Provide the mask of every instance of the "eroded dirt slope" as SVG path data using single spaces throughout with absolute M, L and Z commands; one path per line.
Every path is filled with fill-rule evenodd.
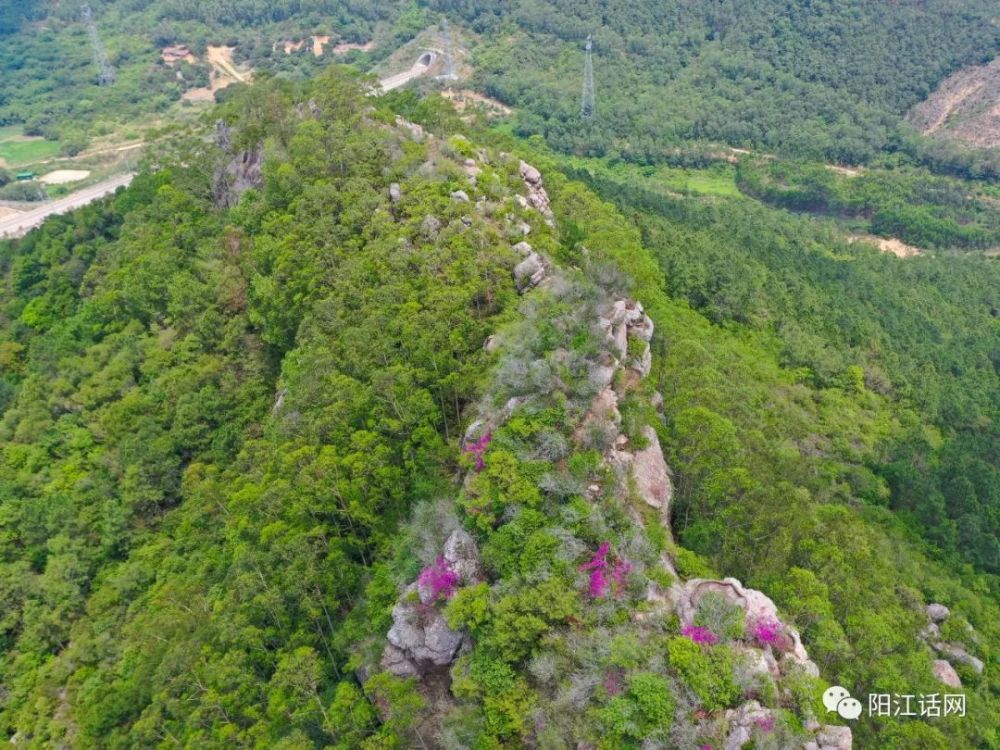
M 915 107 L 908 115 L 908 120 L 924 134 L 955 139 L 974 146 L 988 148 L 1000 146 L 1000 56 L 987 65 L 964 68 L 946 79 L 926 100 Z

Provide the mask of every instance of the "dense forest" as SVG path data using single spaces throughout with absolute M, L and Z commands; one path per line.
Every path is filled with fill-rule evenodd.
M 129 190 L 3 245 L 2 382 L 3 651 L 0 720 L 17 747 L 531 747 L 722 746 L 729 714 L 753 699 L 764 714 L 752 732 L 760 746 L 788 747 L 807 738 L 824 686 L 837 682 L 856 692 L 941 692 L 932 674 L 923 603 L 942 602 L 952 610 L 942 636 L 987 670 L 955 662 L 969 703 L 965 719 L 865 718 L 853 727 L 858 747 L 988 747 L 996 745 L 996 579 L 954 561 L 962 553 L 984 570 L 996 569 L 995 527 L 967 528 L 995 517 L 996 463 L 982 429 L 995 416 L 995 321 L 984 323 L 996 279 L 973 259 L 950 283 L 976 289 L 937 311 L 938 348 L 917 352 L 907 342 L 929 324 L 901 288 L 930 297 L 944 266 L 893 267 L 873 250 L 838 245 L 805 222 L 766 208 L 685 201 L 678 215 L 584 173 L 561 175 L 559 157 L 496 132 L 479 133 L 493 148 L 475 146 L 446 104 L 401 93 L 366 109 L 359 81 L 334 72 L 300 85 L 274 78 L 243 90 L 222 108 L 213 146 L 199 130 L 168 142 Z M 586 364 L 601 344 L 586 321 L 609 299 L 625 294 L 642 301 L 655 327 L 645 385 L 627 386 L 620 404 L 623 434 L 638 446 L 661 441 L 677 482 L 669 526 L 618 491 L 601 458 L 611 434 L 584 414 L 594 389 Z M 658 611 L 648 589 L 672 584 L 666 554 L 682 580 L 733 574 L 773 596 L 784 618 L 755 629 L 758 644 L 796 626 L 822 678 L 791 670 L 774 679 L 747 672 L 748 639 L 725 600 L 709 599 L 689 627 Z M 471 639 L 450 670 L 400 679 L 378 661 L 398 608 L 411 606 Z M 950 538 L 920 540 L 935 511 L 926 498 L 955 491 L 954 473 L 969 474 Z M 481 552 L 482 574 L 461 579 L 438 552 L 444 536 L 461 529 Z M 553 283 L 523 296 L 517 244 L 527 231 L 532 247 L 546 253 Z M 530 174 L 499 145 L 543 167 L 553 222 L 516 197 Z M 513 411 L 508 421 L 470 443 L 463 438 L 477 409 Z M 868 283 L 895 294 L 874 312 L 866 295 L 842 301 L 843 289 Z M 264 170 L 241 196 L 233 178 L 260 156 Z M 406 599 L 414 578 L 434 593 L 424 605 Z M 801 255 L 791 276 L 768 268 Z M 759 243 L 739 264 L 734 258 L 753 234 Z M 622 202 L 631 220 L 584 183 Z M 844 305 L 842 320 L 828 318 L 830 304 Z M 482 344 L 499 334 L 502 355 Z
M 522 749 L 1000 750 L 1000 265 L 1000 155 L 910 133 L 901 116 L 948 74 L 1000 51 L 1000 32 L 990 0 L 902 2 L 719 0 L 674 4 L 537 0 L 470 2 L 93 0 L 93 13 L 118 78 L 101 88 L 78 4 L 38 2 L 0 7 L 0 125 L 81 148 L 93 137 L 155 123 L 132 186 L 0 245 L 0 734 L 13 748 Z M 475 88 L 515 108 L 500 123 L 454 107 L 432 79 L 377 97 L 365 71 L 447 17 Z M 966 715 L 872 715 L 868 694 L 962 696 Z M 194 110 L 181 93 L 208 83 L 210 44 L 255 73 Z M 582 41 L 594 34 L 597 115 L 579 118 Z M 375 47 L 336 55 L 280 46 L 313 34 Z M 829 711 L 821 696 L 839 684 L 865 708 L 857 720 Z M 197 60 L 166 66 L 161 48 L 188 44 Z M 884 239 L 911 244 L 912 258 L 878 251 Z M 14 195 L 41 184 L 0 175 Z
M 461 16 L 486 39 L 478 52 L 479 80 L 489 92 L 518 107 L 521 133 L 542 133 L 557 148 L 597 154 L 618 154 L 638 160 L 658 160 L 669 148 L 686 139 L 718 140 L 732 145 L 826 158 L 839 163 L 861 163 L 901 140 L 897 124 L 908 108 L 926 96 L 940 79 L 962 65 L 978 64 L 1000 51 L 1000 29 L 992 20 L 995 8 L 991 2 L 859 3 L 842 0 L 820 3 L 772 2 L 768 0 L 729 0 L 674 4 L 535 1 L 508 3 L 467 3 L 442 0 L 431 3 L 436 10 Z M 577 127 L 584 40 L 591 33 L 594 39 L 598 115 L 587 129 Z
M 570 3 L 534 0 L 475 3 L 435 0 L 414 3 L 329 0 L 320 3 L 237 1 L 217 2 L 106 0 L 91 5 L 120 80 L 112 92 L 100 91 L 78 5 L 37 3 L 7 12 L 0 28 L 11 30 L 28 18 L 46 20 L 25 27 L 17 37 L 0 35 L 0 123 L 30 123 L 32 131 L 57 137 L 69 118 L 106 120 L 164 111 L 209 70 L 203 58 L 179 80 L 175 70 L 159 64 L 159 48 L 181 42 L 202 55 L 207 44 L 235 45 L 236 59 L 262 71 L 300 77 L 335 61 L 333 55 L 275 53 L 274 43 L 323 33 L 347 42 L 379 41 L 374 50 L 346 58 L 366 68 L 445 16 L 460 28 L 460 40 L 471 48 L 477 86 L 515 108 L 520 135 L 542 134 L 558 150 L 654 163 L 669 158 L 676 148 L 698 141 L 706 150 L 714 143 L 848 164 L 863 163 L 890 151 L 934 169 L 972 178 L 1000 176 L 996 150 L 973 150 L 952 142 L 922 139 L 903 122 L 903 115 L 949 74 L 966 65 L 982 64 L 1000 51 L 1000 32 L 990 0 L 934 0 L 928 3 L 778 2 L 771 0 L 724 0 L 660 6 L 654 3 Z M 581 127 L 579 116 L 584 38 L 594 36 L 598 115 Z
M 779 363 L 804 381 L 820 387 L 850 387 L 886 395 L 906 414 L 904 422 L 916 420 L 936 425 L 939 431 L 932 436 L 913 425 L 866 463 L 880 479 L 871 486 L 855 477 L 851 483 L 873 503 L 891 505 L 943 550 L 993 573 L 999 572 L 1000 464 L 995 427 L 1000 410 L 1000 391 L 996 386 L 1000 334 L 997 263 L 981 257 L 925 256 L 904 262 L 846 242 L 829 228 L 740 199 L 705 203 L 653 194 L 638 176 L 631 181 L 605 169 L 570 171 L 632 211 L 644 239 L 663 269 L 668 293 L 685 300 L 719 326 L 757 332 L 778 355 Z

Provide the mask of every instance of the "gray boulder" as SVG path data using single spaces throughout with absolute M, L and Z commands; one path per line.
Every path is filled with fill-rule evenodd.
M 457 529 L 450 534 L 443 547 L 442 555 L 452 570 L 459 574 L 462 583 L 467 584 L 476 583 L 484 580 L 484 575 L 477 546 L 473 538 L 464 529 Z
M 405 589 L 402 597 L 392 610 L 393 623 L 387 635 L 389 644 L 383 652 L 382 666 L 397 676 L 411 676 L 425 673 L 435 668 L 444 667 L 452 663 L 464 641 L 464 634 L 449 627 L 438 609 L 420 601 L 417 584 L 413 583 Z
M 524 241 L 520 241 L 513 246 L 513 250 L 517 251 L 521 256 L 525 257 L 529 255 L 533 252 L 533 248 L 528 242 Z
M 951 662 L 965 664 L 973 668 L 976 672 L 982 674 L 984 667 L 984 662 L 968 653 L 964 647 L 959 644 L 953 643 L 936 642 L 931 644 L 938 652 L 942 654 Z
M 243 193 L 250 189 L 261 189 L 263 185 L 263 146 L 259 143 L 255 148 L 241 151 L 232 156 L 216 170 L 213 180 L 213 196 L 215 204 L 221 208 L 229 208 L 237 204 Z
M 931 622 L 936 623 L 940 623 L 949 617 L 950 611 L 947 607 L 939 603 L 932 603 L 927 605 L 926 609 L 926 613 Z
M 846 726 L 825 725 L 817 735 L 816 739 L 819 746 L 820 750 L 852 750 L 852 746 L 853 742 L 851 729 Z
M 546 272 L 544 261 L 537 253 L 533 252 L 514 267 L 513 275 L 518 291 L 522 293 L 536 286 L 544 279 Z

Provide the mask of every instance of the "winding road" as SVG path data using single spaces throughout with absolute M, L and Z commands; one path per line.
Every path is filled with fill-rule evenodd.
M 21 236 L 42 223 L 49 216 L 62 214 L 84 206 L 114 192 L 117 188 L 129 185 L 134 177 L 134 173 L 128 173 L 104 181 L 72 193 L 62 198 L 42 204 L 37 208 L 0 220 L 0 237 L 5 238 Z
M 437 51 L 433 50 L 429 50 L 422 53 L 410 69 L 383 79 L 379 82 L 381 86 L 382 92 L 387 92 L 400 87 L 412 80 L 425 74 L 437 59 L 438 55 Z

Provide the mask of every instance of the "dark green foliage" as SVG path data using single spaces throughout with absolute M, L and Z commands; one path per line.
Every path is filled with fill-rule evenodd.
M 479 78 L 487 92 L 519 108 L 517 126 L 521 134 L 541 133 L 557 149 L 581 153 L 619 155 L 638 160 L 661 160 L 684 139 L 702 139 L 825 157 L 840 163 L 861 163 L 888 145 L 902 113 L 925 96 L 945 75 L 963 65 L 978 63 L 1000 48 L 1000 30 L 990 21 L 994 7 L 987 1 L 935 0 L 929 3 L 807 2 L 780 3 L 769 0 L 729 0 L 674 4 L 625 2 L 607 3 L 550 0 L 480 3 L 434 0 L 432 8 L 461 16 L 475 30 L 489 34 L 478 53 Z M 597 116 L 587 124 L 579 119 L 584 38 L 594 34 Z
M 71 732 L 81 746 L 151 747 L 169 734 L 197 747 L 305 747 L 387 741 L 408 728 L 418 704 L 406 683 L 378 680 L 365 688 L 390 708 L 382 727 L 343 671 L 359 632 L 380 628 L 396 588 L 372 562 L 391 558 L 397 525 L 413 504 L 446 486 L 456 452 L 447 443 L 484 370 L 483 340 L 514 295 L 507 242 L 483 220 L 467 232 L 448 196 L 460 172 L 441 157 L 362 116 L 364 97 L 351 77 L 325 76 L 301 90 L 275 80 L 246 91 L 219 114 L 234 121 L 237 145 L 266 139 L 266 185 L 226 212 L 209 201 L 211 172 L 223 157 L 197 142 L 176 145 L 177 161 L 195 164 L 140 176 L 128 193 L 49 223 L 23 240 L 0 246 L 4 289 L 0 343 L 4 403 L 0 495 L 5 541 L 0 577 L 5 603 L 2 637 L 6 694 L 0 717 L 6 735 L 19 731 L 30 747 L 51 747 Z M 419 224 L 430 211 L 462 229 L 443 229 L 436 243 L 420 236 Z M 314 99 L 324 114 L 320 119 L 299 119 L 294 104 Z M 401 181 L 406 199 L 390 209 L 388 184 Z M 436 176 L 421 176 L 415 169 L 427 158 L 437 158 Z M 542 608 L 557 620 L 565 609 L 546 596 Z M 510 606 L 525 617 L 534 610 L 527 601 Z M 59 709 L 60 690 L 73 710 Z M 358 597 L 370 579 L 365 605 Z

